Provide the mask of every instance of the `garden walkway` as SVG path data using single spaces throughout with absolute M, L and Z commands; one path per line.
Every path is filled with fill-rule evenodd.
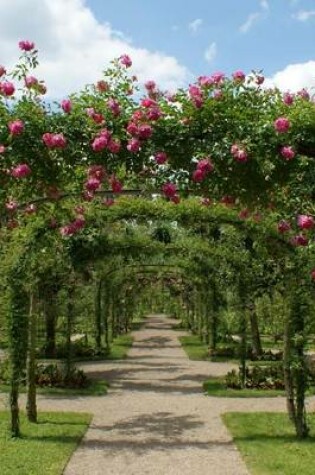
M 246 467 L 234 445 L 230 435 L 221 420 L 220 414 L 230 411 L 285 411 L 284 398 L 262 399 L 235 399 L 208 397 L 202 394 L 202 381 L 211 375 L 216 376 L 224 374 L 231 368 L 231 364 L 190 361 L 179 344 L 177 337 L 186 333 L 172 330 L 173 321 L 161 315 L 148 316 L 142 329 L 134 332 L 134 344 L 125 361 L 83 364 L 84 369 L 95 376 L 109 380 L 111 387 L 108 395 L 103 397 L 81 397 L 39 396 L 38 405 L 41 410 L 65 410 L 90 412 L 94 414 L 93 421 L 82 442 L 65 469 L 65 475 L 189 475 L 210 473 L 214 475 L 249 475 Z

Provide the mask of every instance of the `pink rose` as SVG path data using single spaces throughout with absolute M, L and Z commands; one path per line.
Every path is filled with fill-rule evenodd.
M 61 148 L 59 149 L 65 148 L 66 144 L 66 140 L 63 134 L 61 133 L 57 134 L 53 134 L 53 146 L 56 148 Z
M 213 85 L 214 83 L 214 81 L 212 77 L 210 76 L 200 76 L 198 79 L 198 83 L 203 87 L 208 87 Z
M 33 50 L 35 46 L 34 42 L 31 42 L 27 40 L 20 40 L 18 44 L 20 49 L 27 52 Z
M 293 159 L 295 156 L 295 152 L 292 146 L 283 146 L 280 151 L 281 154 L 284 159 L 288 161 Z
M 274 122 L 274 126 L 275 130 L 279 133 L 286 133 L 289 129 L 291 125 L 289 120 L 287 118 L 283 117 L 278 117 Z
M 31 174 L 31 170 L 29 166 L 26 164 L 19 164 L 14 168 L 12 169 L 11 174 L 14 178 L 22 178 L 26 177 Z
M 156 89 L 156 85 L 155 81 L 151 80 L 147 80 L 149 81 L 146 81 L 144 85 L 147 90 L 151 92 L 155 90 Z
M 297 219 L 297 223 L 300 229 L 310 229 L 314 227 L 315 222 L 313 217 L 308 215 L 298 215 Z
M 95 138 L 93 141 L 91 146 L 92 146 L 93 151 L 98 152 L 102 151 L 103 150 L 107 147 L 109 139 L 105 136 L 103 135 L 100 136 Z
M 202 170 L 205 173 L 210 173 L 214 170 L 214 166 L 210 158 L 204 158 L 198 162 L 197 167 L 198 170 Z
M 239 82 L 240 83 L 245 81 L 245 77 L 246 77 L 243 71 L 239 70 L 235 71 L 232 75 L 233 79 L 235 82 Z
M 308 101 L 309 99 L 310 101 L 310 95 L 308 91 L 305 88 L 301 89 L 301 90 L 297 92 L 297 95 L 303 99 Z
M 25 79 L 25 86 L 30 89 L 31 88 L 34 86 L 38 85 L 38 79 L 36 77 L 32 76 L 27 76 Z
M 194 85 L 190 85 L 188 90 L 190 97 L 196 108 L 201 108 L 204 102 L 204 98 L 202 89 L 198 86 Z
M 65 147 L 67 143 L 65 138 L 63 134 L 62 133 L 56 134 L 46 132 L 48 133 L 43 134 L 42 139 L 45 145 L 49 148 L 61 148 L 59 149 L 65 148 Z
M 110 139 L 107 146 L 109 151 L 112 153 L 119 153 L 119 152 L 121 149 L 121 143 L 119 139 Z
M 127 68 L 131 67 L 132 63 L 132 61 L 130 57 L 126 54 L 124 54 L 120 56 L 119 60 L 122 65 L 123 65 Z
M 129 134 L 133 136 L 137 136 L 139 133 L 139 129 L 138 125 L 133 122 L 131 122 L 127 125 L 127 129 L 126 129 Z
M 206 173 L 201 169 L 197 169 L 193 172 L 192 179 L 194 182 L 198 183 L 202 182 L 205 178 L 206 177 Z
M 288 92 L 286 92 L 285 94 L 284 92 L 283 99 L 283 103 L 287 105 L 292 105 L 294 101 L 294 95 Z
M 65 113 L 70 113 L 72 108 L 72 103 L 70 99 L 64 99 L 63 101 L 62 99 L 61 106 L 62 108 Z
M 239 149 L 234 155 L 235 160 L 239 162 L 244 163 L 248 161 L 248 155 L 246 151 L 242 149 Z
M 121 192 L 123 187 L 121 182 L 113 175 L 110 180 L 110 184 L 113 192 L 115 193 L 119 193 Z
M 260 85 L 264 83 L 265 79 L 265 77 L 261 75 L 256 75 L 255 81 L 257 85 Z
M 92 177 L 95 178 L 100 181 L 103 181 L 106 175 L 106 172 L 103 166 L 101 165 L 91 165 L 88 169 L 88 177 Z
M 281 220 L 278 224 L 277 226 L 278 232 L 282 234 L 291 230 L 291 226 L 289 222 L 285 220 Z
M 101 80 L 97 82 L 96 87 L 99 92 L 106 92 L 109 88 L 109 86 L 107 82 L 103 80 Z
M 139 138 L 142 139 L 146 139 L 150 138 L 153 132 L 152 127 L 148 124 L 141 124 L 139 127 Z
M 170 198 L 174 197 L 177 191 L 177 188 L 175 184 L 170 182 L 167 183 L 166 183 L 162 186 L 162 190 L 165 196 L 169 198 Z
M 95 192 L 101 185 L 101 181 L 98 179 L 94 177 L 91 177 L 86 181 L 85 185 L 85 189 L 89 191 Z
M 164 152 L 157 152 L 154 156 L 155 160 L 158 165 L 160 165 L 164 164 L 167 160 L 168 158 L 166 153 Z
M 19 135 L 23 132 L 24 128 L 24 124 L 20 119 L 13 121 L 8 124 L 8 127 L 11 134 L 12 135 L 14 136 Z
M 118 101 L 112 98 L 108 100 L 107 105 L 109 109 L 110 109 L 114 116 L 119 116 L 121 112 L 121 109 L 119 104 Z
M 298 247 L 299 246 L 307 246 L 309 241 L 308 242 L 308 238 L 302 235 L 295 235 L 291 240 L 291 244 Z
M 157 107 L 153 107 L 148 110 L 146 115 L 148 120 L 155 121 L 159 119 L 162 115 L 162 114 L 161 110 Z
M 13 83 L 8 81 L 3 81 L 5 82 L 0 83 L 0 92 L 5 96 L 11 96 L 13 95 L 15 91 L 15 87 Z
M 132 139 L 128 141 L 127 148 L 127 150 L 133 153 L 135 153 L 139 152 L 140 148 L 141 145 L 139 140 L 136 138 L 132 138 Z
M 4 145 L 0 144 L 0 154 L 3 154 L 5 152 L 6 148 Z
M 157 105 L 156 101 L 150 98 L 145 98 L 141 100 L 140 104 L 142 107 L 149 108 L 157 106 Z
M 216 72 L 212 74 L 211 77 L 215 85 L 216 84 L 220 84 L 224 81 L 225 77 L 225 74 L 221 72 Z

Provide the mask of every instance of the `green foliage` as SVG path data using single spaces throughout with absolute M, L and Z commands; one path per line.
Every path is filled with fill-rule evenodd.
M 284 390 L 283 362 L 277 365 L 266 366 L 262 366 L 246 367 L 246 375 L 245 388 L 250 389 L 260 389 L 264 390 L 269 389 L 279 389 Z M 228 372 L 225 378 L 226 386 L 233 389 L 241 389 L 242 387 L 240 374 L 235 370 L 231 370 L 233 371 Z
M 314 440 L 313 436 L 307 440 L 297 442 L 292 425 L 285 414 L 259 412 L 250 414 L 244 413 L 227 413 L 222 416 L 223 420 L 232 434 L 234 440 L 248 468 L 253 475 L 294 475 L 297 473 L 303 473 L 303 475 L 312 475 L 314 472 Z M 312 435 L 314 434 L 315 422 L 314 415 L 310 415 L 309 419 Z
M 7 411 L 0 414 L 0 463 L 2 475 L 39 475 L 43 473 L 43 467 L 45 467 L 45 472 L 50 475 L 60 475 L 73 452 L 82 438 L 91 420 L 91 415 L 82 413 L 78 414 L 65 412 L 59 413 L 55 412 L 51 413 L 44 412 L 40 414 L 38 424 L 29 423 L 24 415 L 21 415 L 21 427 L 23 438 L 13 440 L 7 437 L 7 429 L 9 418 Z

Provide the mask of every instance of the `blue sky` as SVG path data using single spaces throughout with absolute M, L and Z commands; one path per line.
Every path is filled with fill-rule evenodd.
M 102 77 L 102 72 L 113 58 L 128 53 L 133 59 L 133 71 L 142 82 L 153 78 L 163 90 L 189 85 L 198 76 L 220 70 L 228 74 L 240 68 L 246 73 L 263 68 L 268 86 L 275 85 L 284 90 L 298 90 L 305 86 L 315 90 L 315 0 L 196 0 L 192 2 L 181 0 L 58 0 L 0 0 L 1 13 L 0 18 L 0 63 L 9 69 L 20 55 L 16 43 L 21 39 L 29 39 L 35 42 L 40 54 L 40 67 L 36 73 L 37 77 L 46 81 L 50 97 L 58 98 L 80 89 L 87 83 L 94 82 Z
M 195 74 L 207 73 L 211 69 L 229 72 L 239 68 L 247 71 L 261 68 L 270 76 L 292 63 L 301 63 L 315 59 L 315 0 L 292 1 L 288 0 L 271 0 L 262 2 L 258 0 L 197 0 L 193 2 L 182 0 L 160 0 L 156 2 L 148 0 L 117 0 L 111 1 L 87 0 L 87 4 L 92 10 L 99 21 L 110 23 L 114 29 L 118 30 L 131 39 L 136 46 L 161 51 L 175 57 Z M 215 44 L 212 62 L 205 59 L 205 52 L 209 46 Z

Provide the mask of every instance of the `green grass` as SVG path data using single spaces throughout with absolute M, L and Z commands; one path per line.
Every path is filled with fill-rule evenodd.
M 315 438 L 313 437 L 299 442 L 295 437 L 294 429 L 286 414 L 272 413 L 228 413 L 221 416 L 231 433 L 238 448 L 252 475 L 314 475 L 315 471 L 314 465 L 315 453 Z M 311 433 L 315 434 L 315 416 L 313 413 L 309 418 Z
M 23 414 L 20 415 L 22 436 L 20 439 L 11 439 L 8 432 L 9 422 L 9 413 L 0 412 L 0 471 L 1 475 L 50 475 L 61 475 L 65 466 L 73 452 L 82 438 L 91 420 L 92 415 L 81 413 L 39 413 L 39 424 L 32 424 L 28 422 Z
M 208 354 L 208 349 L 206 344 L 202 343 L 197 335 L 188 335 L 179 337 L 179 340 L 189 359 L 194 360 L 209 360 L 210 358 Z
M 203 383 L 203 388 L 207 395 L 217 397 L 247 398 L 276 397 L 285 396 L 285 390 L 267 389 L 238 389 L 226 388 L 225 381 L 225 377 L 218 377 L 207 380 Z M 307 396 L 314 395 L 315 393 L 315 387 L 311 387 L 307 392 Z
M 124 334 L 117 337 L 112 344 L 111 348 L 111 352 L 104 358 L 102 359 L 110 360 L 114 360 L 125 359 L 129 350 L 132 346 L 133 342 L 133 338 L 132 335 L 128 334 Z
M 269 397 L 273 397 L 284 396 L 286 393 L 282 390 L 275 390 L 253 389 L 236 389 L 226 388 L 224 378 L 212 378 L 203 382 L 203 387 L 206 393 L 210 396 L 221 397 L 244 398 L 248 398 L 252 397 L 254 398 Z

